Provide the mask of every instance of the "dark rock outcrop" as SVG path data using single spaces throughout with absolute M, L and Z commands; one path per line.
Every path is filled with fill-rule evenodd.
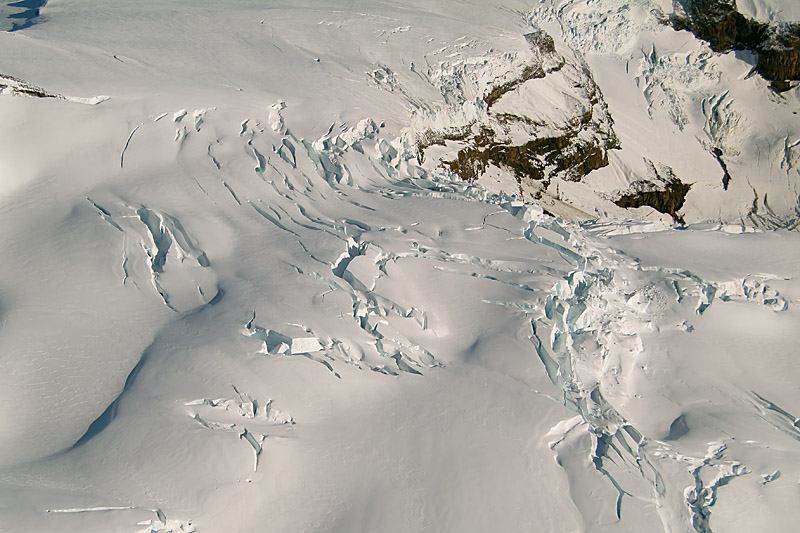
M 693 185 L 684 183 L 675 175 L 671 168 L 663 165 L 657 170 L 653 163 L 646 160 L 651 175 L 650 179 L 633 183 L 631 192 L 623 194 L 614 202 L 617 206 L 624 208 L 635 208 L 645 206 L 651 207 L 662 213 L 670 215 L 676 222 L 683 223 L 683 217 L 678 213 L 684 204 L 686 195 Z
M 514 76 L 490 88 L 482 97 L 488 119 L 484 122 L 471 124 L 465 128 L 439 132 L 425 132 L 417 137 L 418 158 L 422 161 L 426 147 L 448 141 L 457 141 L 465 144 L 454 160 L 441 162 L 445 167 L 465 181 L 476 181 L 492 166 L 510 171 L 520 183 L 531 181 L 538 182 L 537 189 L 546 188 L 554 177 L 569 181 L 578 181 L 592 171 L 608 165 L 608 150 L 618 148 L 619 143 L 613 129 L 613 123 L 599 89 L 586 65 L 568 61 L 557 52 L 553 39 L 544 31 L 535 31 L 524 36 L 533 53 L 531 61 Z M 568 118 L 563 124 L 551 125 L 530 119 L 522 108 L 518 111 L 495 112 L 492 107 L 502 100 L 504 96 L 520 88 L 528 82 L 545 78 L 562 73 L 570 82 L 570 98 L 581 104 L 573 109 L 565 106 L 564 113 Z
M 575 127 L 565 131 L 563 135 L 535 138 L 522 145 L 511 145 L 495 142 L 493 130 L 486 130 L 468 147 L 461 150 L 456 159 L 444 163 L 451 171 L 468 181 L 473 181 L 479 178 L 489 164 L 508 169 L 519 179 L 532 179 L 536 181 L 544 181 L 551 175 L 559 175 L 569 181 L 578 181 L 590 172 L 608 165 L 607 149 L 618 147 L 616 139 L 609 139 L 608 144 L 604 145 L 577 141 L 577 134 L 581 129 L 590 127 L 592 116 L 588 115 Z
M 533 79 L 543 78 L 550 72 L 554 72 L 560 70 L 565 64 L 564 60 L 558 55 L 553 38 L 543 31 L 535 31 L 524 36 L 528 44 L 538 57 L 544 57 L 557 58 L 553 65 L 546 69 L 544 64 L 539 62 L 526 66 L 518 77 L 493 88 L 483 97 L 488 109 L 503 96 L 503 95 L 515 89 L 520 85 Z
M 789 80 L 800 80 L 800 23 L 770 24 L 751 19 L 738 12 L 735 0 L 680 0 L 680 7 L 672 17 L 672 25 L 678 29 L 687 29 L 710 44 L 712 50 L 723 53 L 732 50 L 750 50 L 758 53 L 758 62 L 755 68 L 764 78 L 773 82 L 772 87 L 778 91 L 790 89 Z

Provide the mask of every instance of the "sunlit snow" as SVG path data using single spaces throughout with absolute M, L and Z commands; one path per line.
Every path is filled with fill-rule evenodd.
M 777 95 L 755 74 L 749 52 L 713 53 L 706 44 L 663 23 L 671 3 L 642 0 L 467 2 L 266 2 L 28 0 L 1 5 L 0 56 L 0 531 L 179 532 L 791 531 L 800 478 L 800 399 L 797 368 L 800 283 L 798 88 Z M 542 156 L 543 181 L 516 179 L 511 167 L 491 162 L 476 182 L 461 181 L 446 164 L 492 127 L 495 142 L 516 146 L 540 138 L 564 139 L 558 150 L 592 148 L 607 163 L 579 178 Z M 626 210 L 613 202 L 623 193 L 671 175 L 692 186 L 675 218 L 646 206 Z M 771 20 L 793 7 L 775 0 L 740 0 L 741 6 Z M 531 45 L 533 35 L 552 37 L 553 51 Z

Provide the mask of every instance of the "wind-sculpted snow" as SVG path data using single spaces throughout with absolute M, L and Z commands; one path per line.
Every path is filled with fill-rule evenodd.
M 188 8 L 179 25 L 158 1 L 146 8 L 110 3 L 90 34 L 65 3 L 53 3 L 47 23 L 32 27 L 30 37 L 0 35 L 0 44 L 50 60 L 47 73 L 10 59 L 11 71 L 62 94 L 115 94 L 94 107 L 59 98 L 0 98 L 0 171 L 11 178 L 0 187 L 0 335 L 4 343 L 0 396 L 1 529 L 24 531 L 517 531 L 666 531 L 787 530 L 800 471 L 795 333 L 798 320 L 798 233 L 753 229 L 757 218 L 718 216 L 737 223 L 676 228 L 644 207 L 628 212 L 615 205 L 608 179 L 625 191 L 640 179 L 683 177 L 694 163 L 660 157 L 676 146 L 639 151 L 637 120 L 668 126 L 720 182 L 724 163 L 731 174 L 728 193 L 743 185 L 747 146 L 737 125 L 755 121 L 737 91 L 717 92 L 735 58 L 643 48 L 607 43 L 593 52 L 575 45 L 580 33 L 542 26 L 603 7 L 593 3 L 559 19 L 520 5 L 508 10 L 473 3 L 474 13 L 444 5 L 328 7 L 315 3 L 275 9 L 242 5 L 239 11 L 204 2 Z M 608 165 L 573 181 L 555 176 L 541 206 L 527 204 L 499 172 L 494 185 L 463 181 L 440 164 L 496 112 L 515 115 L 535 139 L 575 127 L 576 142 L 618 135 L 622 149 L 607 149 Z M 620 34 L 635 30 L 623 18 L 647 25 L 659 18 L 642 3 L 616 8 Z M 597 220 L 578 224 L 549 216 L 544 209 L 574 215 L 635 213 L 649 221 Z M 608 83 L 625 65 L 597 53 L 631 54 L 626 90 Z M 695 61 L 711 70 L 695 87 L 679 89 L 675 72 L 691 80 Z M 695 182 L 679 212 L 689 220 L 705 196 L 691 197 L 705 182 Z M 57 66 L 68 55 L 86 81 L 74 86 Z M 785 167 L 795 167 L 792 136 L 785 134 L 779 146 Z M 772 188 L 757 214 L 793 221 L 774 206 Z M 631 94 L 640 99 L 629 116 L 613 116 Z M 686 119 L 682 131 L 670 116 L 680 105 Z M 421 158 L 418 132 L 431 134 Z M 596 201 L 585 195 L 591 190 L 610 193 Z

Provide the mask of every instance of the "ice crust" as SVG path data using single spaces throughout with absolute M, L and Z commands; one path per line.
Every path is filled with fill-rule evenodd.
M 659 5 L 641 1 L 497 6 L 492 4 L 376 6 L 302 2 L 291 7 L 195 3 L 177 17 L 157 0 L 138 5 L 64 1 L 48 4 L 46 21 L 0 39 L 8 54 L 0 71 L 58 94 L 112 94 L 92 107 L 71 99 L 0 94 L 0 332 L 4 370 L 0 379 L 0 528 L 12 531 L 516 531 L 790 531 L 800 465 L 796 355 L 800 262 L 798 232 L 764 229 L 792 224 L 791 198 L 779 204 L 795 186 L 793 92 L 779 100 L 745 72 L 746 57 L 714 56 L 690 37 L 658 25 Z M 525 33 L 545 28 L 575 73 L 592 72 L 623 146 L 583 184 L 558 181 L 567 198 L 544 205 L 523 205 L 518 183 L 496 177 L 496 189 L 460 181 L 437 164 L 456 146 L 449 140 L 419 160 L 415 131 L 456 129 L 491 118 L 479 97 L 532 62 Z M 642 157 L 699 175 L 683 215 L 697 224 L 681 227 L 645 209 L 625 212 L 601 195 L 624 187 L 646 170 Z M 554 128 L 585 108 L 572 78 L 556 73 L 522 84 L 494 105 Z M 735 177 L 723 207 L 702 194 L 707 169 L 717 181 L 720 168 L 705 148 L 720 145 Z M 749 176 L 760 208 L 748 214 L 753 191 L 738 192 L 735 169 Z M 577 212 L 610 216 L 580 223 L 563 219 Z M 756 114 L 768 108 L 778 122 L 767 126 Z

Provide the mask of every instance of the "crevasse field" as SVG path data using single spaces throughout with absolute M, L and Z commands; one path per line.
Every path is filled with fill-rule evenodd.
M 664 24 L 673 3 L 647 0 L 370 1 L 53 0 L 2 4 L 3 30 L 0 45 L 0 532 L 245 532 L 790 531 L 796 529 L 800 474 L 800 238 L 799 232 L 800 96 L 797 88 L 778 95 L 753 70 L 750 52 L 714 53 L 693 35 Z M 607 164 L 576 181 L 554 174 L 546 189 L 518 181 L 503 165 L 489 166 L 476 182 L 462 181 L 446 165 L 465 144 L 463 134 L 488 125 L 512 138 L 562 135 L 587 144 L 608 138 Z M 622 209 L 611 200 L 643 179 L 667 173 L 692 184 L 679 213 L 686 225 L 649 207 Z M 796 20 L 794 1 L 741 0 L 741 12 L 767 20 Z M 498 86 L 505 89 L 490 106 L 481 98 Z

